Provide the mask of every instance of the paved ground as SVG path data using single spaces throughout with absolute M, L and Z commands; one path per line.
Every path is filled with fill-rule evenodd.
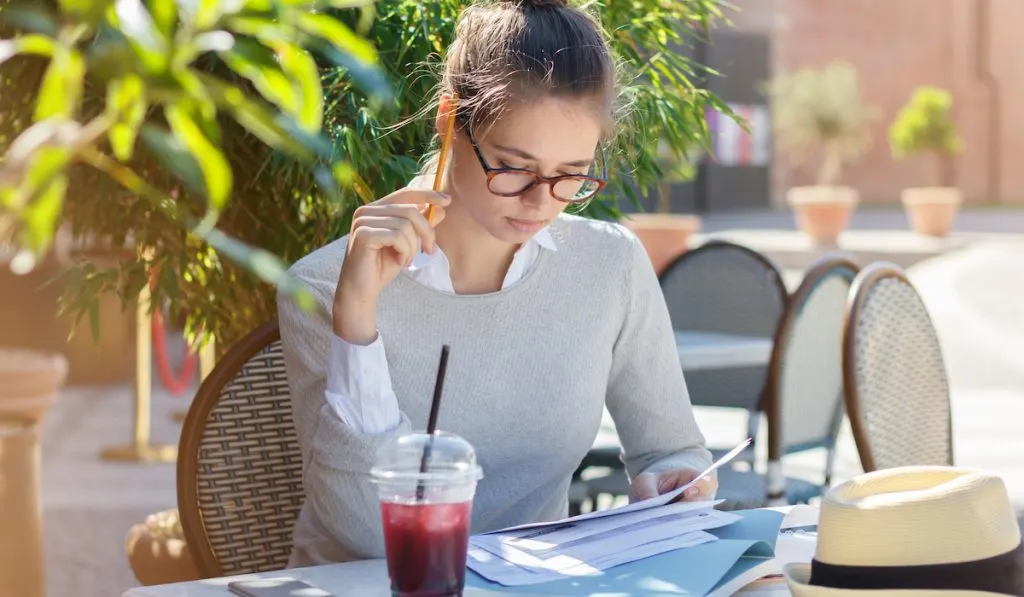
M 1024 368 L 1019 363 L 1024 350 L 1024 274 L 1024 240 L 998 236 L 991 240 L 919 263 L 910 272 L 930 308 L 943 342 L 952 384 L 957 463 L 991 469 L 1003 475 L 1014 502 L 1024 511 L 1024 443 L 1019 439 L 1024 425 Z M 132 464 L 101 461 L 98 456 L 102 446 L 125 442 L 131 437 L 131 393 L 127 385 L 107 388 L 70 388 L 46 421 L 42 454 L 49 597 L 116 597 L 135 583 L 124 557 L 124 535 L 128 528 L 147 514 L 176 505 L 173 464 Z M 169 413 L 186 407 L 186 400 L 158 392 L 154 398 L 153 433 L 155 442 L 176 443 L 179 428 Z M 733 414 L 702 410 L 697 415 L 707 435 L 717 443 L 740 437 L 741 423 Z M 963 218 L 964 225 L 984 231 L 983 225 L 1002 232 L 1024 232 L 1024 214 L 995 213 Z M 786 214 L 759 214 L 751 220 L 709 218 L 705 229 L 749 228 L 761 220 L 785 229 Z M 849 430 L 844 430 L 839 452 L 837 476 L 840 480 L 860 471 Z M 870 225 L 880 230 L 900 230 L 898 211 L 877 217 L 865 211 L 854 226 Z M 808 473 L 821 466 L 814 458 L 802 457 L 788 464 L 787 473 Z
M 785 210 L 759 210 L 755 211 L 736 211 L 703 216 L 702 231 L 713 232 L 741 229 L 787 231 L 796 229 L 792 213 Z M 1024 209 L 975 208 L 962 210 L 954 224 L 954 232 L 962 234 L 983 233 L 988 235 L 1004 233 L 1017 234 L 1024 233 Z M 902 208 L 860 206 L 854 214 L 849 227 L 854 231 L 906 231 L 911 229 Z

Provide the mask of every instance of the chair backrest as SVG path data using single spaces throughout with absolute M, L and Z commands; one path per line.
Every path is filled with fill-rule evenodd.
M 766 409 L 768 424 L 768 457 L 770 461 L 780 460 L 783 455 L 819 448 L 833 449 L 843 416 L 843 336 L 845 311 L 850 290 L 860 267 L 842 255 L 826 255 L 809 268 L 798 288 L 793 293 L 776 336 L 770 368 L 773 401 Z
M 289 391 L 277 322 L 270 322 L 232 346 L 201 385 L 184 421 L 179 448 L 177 478 L 179 514 L 186 543 L 200 575 L 206 578 L 284 569 L 292 549 L 292 527 L 303 503 L 302 462 L 292 416 Z
M 788 300 L 788 294 L 780 273 L 768 258 L 749 248 L 723 240 L 713 240 L 683 254 L 667 267 L 659 278 L 674 329 L 739 334 L 770 338 L 774 336 Z M 687 371 L 686 375 L 690 396 L 694 404 L 705 406 L 720 406 L 757 410 L 766 384 L 768 368 L 767 363 L 763 366 Z
M 897 266 L 876 262 L 863 270 L 855 280 L 847 308 L 844 335 L 844 378 L 846 407 L 863 468 L 867 471 L 910 465 L 953 465 L 952 427 L 948 378 L 938 337 L 926 308 L 915 288 Z

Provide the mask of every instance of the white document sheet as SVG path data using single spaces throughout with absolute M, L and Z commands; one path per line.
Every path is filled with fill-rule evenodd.
M 737 456 L 750 443 L 748 439 L 716 462 L 689 484 L 664 495 L 618 508 L 590 513 L 559 521 L 522 525 L 471 537 L 468 561 L 468 567 L 489 580 L 510 586 L 540 583 L 567 577 L 594 574 L 618 565 L 667 552 L 716 540 L 715 536 L 705 531 L 728 525 L 739 519 L 739 515 L 715 510 L 714 506 L 721 502 L 704 501 L 671 503 L 688 488 Z
M 624 551 L 608 553 L 587 561 L 560 554 L 555 550 L 549 553 L 547 558 L 543 559 L 512 548 L 503 550 L 500 556 L 472 544 L 469 548 L 468 564 L 477 573 L 492 581 L 511 586 L 541 583 L 560 579 L 570 576 L 579 576 L 595 574 L 618 565 L 667 552 L 716 540 L 715 536 L 700 530 L 649 543 Z

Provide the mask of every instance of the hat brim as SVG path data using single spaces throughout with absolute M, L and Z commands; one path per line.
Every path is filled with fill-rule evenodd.
M 1005 594 L 984 591 L 944 590 L 936 591 L 935 589 L 921 590 L 892 589 L 884 590 L 869 590 L 841 589 L 812 585 L 808 584 L 810 579 L 811 569 L 810 564 L 788 564 L 783 567 L 783 575 L 791 592 L 794 597 L 864 597 L 868 595 L 875 597 L 918 597 L 935 596 L 937 592 L 946 597 L 1006 597 Z

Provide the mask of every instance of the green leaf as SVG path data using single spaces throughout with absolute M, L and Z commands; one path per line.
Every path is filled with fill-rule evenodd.
M 68 184 L 67 175 L 59 174 L 49 179 L 33 202 L 29 204 L 23 212 L 22 216 L 26 224 L 23 236 L 25 246 L 37 253 L 42 253 L 48 249 L 52 241 L 61 212 Z
M 178 139 L 194 157 L 203 174 L 204 186 L 212 208 L 219 212 L 227 205 L 232 189 L 232 172 L 231 167 L 220 148 L 210 141 L 188 111 L 181 104 L 172 104 L 165 107 L 165 115 L 172 131 Z
M 149 149 L 159 158 L 163 165 L 171 171 L 191 189 L 198 192 L 205 192 L 203 177 L 203 173 L 196 160 L 180 140 L 165 130 L 153 125 L 148 124 L 141 126 L 140 137 Z M 125 186 L 136 194 L 143 194 L 141 189 Z
M 359 36 L 343 23 L 325 14 L 307 13 L 299 16 L 296 23 L 300 29 L 308 34 L 321 39 L 324 42 L 308 44 L 334 63 L 347 69 L 354 82 L 378 101 L 389 101 L 391 97 L 391 87 L 378 63 L 378 56 L 376 50 L 372 44 Z
M 234 12 L 241 9 L 245 5 L 245 1 L 235 0 L 228 2 L 218 0 L 198 0 L 192 3 L 197 4 L 197 9 L 194 16 L 193 24 L 197 30 L 204 31 L 213 27 L 224 14 L 230 12 Z
M 216 144 L 221 144 L 221 131 L 217 119 L 217 106 L 202 78 L 195 71 L 187 69 L 180 69 L 174 73 L 174 80 L 180 84 L 183 90 L 187 92 L 189 99 L 189 109 L 207 137 Z
M 319 131 L 322 125 L 323 115 L 323 93 L 318 66 L 312 56 L 304 50 L 292 44 L 278 43 L 274 45 L 280 66 L 298 88 L 301 97 L 298 110 L 292 112 L 300 126 L 311 132 Z
M 91 10 L 95 2 L 88 0 L 60 0 L 59 5 L 62 12 L 76 14 L 84 14 Z
M 118 30 L 128 38 L 140 61 L 150 74 L 161 74 L 166 71 L 169 63 L 169 41 L 161 34 L 152 16 L 140 0 L 115 0 L 115 11 Z
M 141 78 L 134 74 L 130 74 L 109 83 L 107 91 L 107 111 L 115 121 L 110 129 L 108 135 L 113 151 L 118 160 L 127 162 L 132 156 L 137 134 L 145 116 L 147 106 L 147 102 L 144 84 Z
M 174 38 L 178 20 L 178 9 L 176 0 L 152 0 L 150 3 L 155 27 L 165 39 L 172 39 Z
M 306 13 L 299 16 L 296 23 L 300 29 L 309 34 L 320 38 L 337 48 L 353 56 L 356 60 L 372 64 L 377 64 L 377 51 L 371 43 L 355 34 L 352 30 L 339 20 L 325 14 L 317 13 Z
M 239 38 L 231 50 L 219 54 L 228 66 L 241 76 L 251 81 L 258 92 L 268 100 L 290 114 L 297 115 L 301 112 L 300 98 L 292 82 L 275 59 L 273 54 L 269 49 L 255 41 Z
M 0 64 L 17 55 L 35 55 L 47 57 L 51 57 L 56 47 L 54 40 L 43 35 L 35 34 L 27 34 L 11 40 L 0 40 Z
M 100 338 L 100 326 L 99 301 L 91 301 L 88 306 L 88 310 L 91 338 L 94 343 L 98 343 Z
M 310 290 L 289 274 L 287 266 L 280 258 L 265 250 L 252 247 L 237 239 L 229 236 L 220 230 L 213 228 L 202 238 L 216 249 L 241 265 L 261 279 L 275 286 L 288 296 L 303 310 L 312 311 L 318 308 L 318 302 Z
M 321 136 L 308 133 L 284 115 L 277 115 L 264 104 L 251 100 L 239 89 L 209 75 L 200 75 L 214 101 L 220 108 L 229 112 L 245 128 L 268 145 L 301 160 L 329 157 L 333 149 L 328 141 Z
M 2 7 L 4 23 L 12 28 L 42 34 L 55 39 L 61 30 L 57 19 L 51 11 L 39 7 L 37 3 L 22 2 Z
M 53 117 L 73 118 L 80 104 L 85 72 L 85 63 L 82 56 L 75 50 L 59 48 L 55 53 L 46 71 L 38 93 L 38 100 L 33 118 L 38 121 Z

